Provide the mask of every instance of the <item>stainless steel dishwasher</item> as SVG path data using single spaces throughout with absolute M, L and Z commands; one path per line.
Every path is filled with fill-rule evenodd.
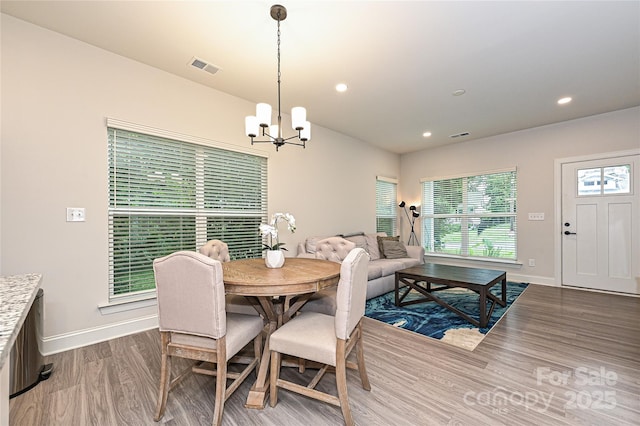
M 46 380 L 50 376 L 52 369 L 52 364 L 43 365 L 43 357 L 38 344 L 38 336 L 41 335 L 42 323 L 43 290 L 39 288 L 36 297 L 11 350 L 10 357 L 10 398 L 15 397 L 29 390 L 38 384 L 42 380 Z

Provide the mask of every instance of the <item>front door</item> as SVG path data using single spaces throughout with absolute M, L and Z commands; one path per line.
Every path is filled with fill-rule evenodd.
M 562 164 L 562 285 L 635 294 L 640 294 L 640 155 L 630 155 L 594 160 L 566 163 Z

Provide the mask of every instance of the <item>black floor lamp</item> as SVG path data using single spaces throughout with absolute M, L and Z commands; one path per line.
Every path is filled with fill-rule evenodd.
M 399 205 L 400 208 L 403 208 L 408 219 L 411 229 L 410 236 L 407 243 L 409 245 L 419 245 L 419 240 L 418 242 L 417 236 L 415 232 L 414 227 L 416 219 L 420 216 L 420 213 L 416 211 L 416 206 L 410 206 L 409 209 L 412 213 L 410 217 L 407 210 L 405 201 L 401 201 Z

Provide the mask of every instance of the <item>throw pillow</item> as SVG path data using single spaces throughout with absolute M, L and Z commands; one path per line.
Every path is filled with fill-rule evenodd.
M 386 258 L 384 251 L 383 242 L 383 241 L 387 240 L 388 241 L 399 241 L 399 236 L 392 237 L 386 236 L 378 236 L 377 238 L 378 246 L 380 253 L 380 257 L 382 258 Z
M 393 240 L 383 240 L 383 250 L 385 258 L 392 259 L 405 258 L 409 257 L 404 244 L 402 242 Z
M 365 234 L 365 238 L 367 242 L 367 250 L 370 256 L 371 261 L 380 259 L 381 257 L 379 246 L 377 239 L 378 236 L 388 236 L 383 232 L 379 232 L 374 234 Z

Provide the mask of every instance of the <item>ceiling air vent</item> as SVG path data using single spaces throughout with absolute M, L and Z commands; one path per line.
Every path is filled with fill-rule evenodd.
M 470 135 L 470 133 L 468 132 L 463 132 L 461 133 L 455 134 L 448 136 L 451 138 L 455 138 L 464 137 Z
M 203 60 L 196 57 L 193 57 L 189 63 L 189 65 L 212 74 L 213 74 L 217 73 L 220 69 L 220 68 L 212 64 L 210 64 Z

